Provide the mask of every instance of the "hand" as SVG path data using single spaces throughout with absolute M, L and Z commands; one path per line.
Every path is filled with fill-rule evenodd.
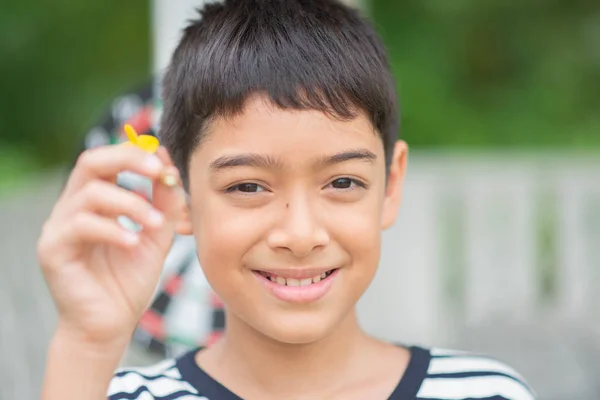
M 116 342 L 123 343 L 128 341 L 141 315 L 151 298 L 160 277 L 162 265 L 171 245 L 178 220 L 183 214 L 185 203 L 183 191 L 180 186 L 170 187 L 160 183 L 161 176 L 174 176 L 179 182 L 179 175 L 163 147 L 154 156 L 132 146 L 106 146 L 86 151 L 78 160 L 65 188 L 43 228 L 38 244 L 38 258 L 48 286 L 59 313 L 59 331 L 64 335 L 96 345 L 104 345 Z M 130 171 L 153 179 L 153 197 L 152 204 L 135 194 L 116 185 L 117 174 L 123 171 Z M 120 215 L 129 217 L 143 227 L 139 233 L 129 232 L 116 221 Z

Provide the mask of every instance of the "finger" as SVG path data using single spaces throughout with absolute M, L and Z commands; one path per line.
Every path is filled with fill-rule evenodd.
M 163 176 L 171 177 L 178 184 L 175 186 L 165 185 L 162 179 L 155 182 L 153 188 L 153 204 L 155 208 L 163 212 L 165 216 L 172 217 L 177 215 L 177 210 L 179 210 L 180 203 L 185 201 L 184 192 L 181 186 L 181 180 L 179 172 L 177 168 L 173 166 L 169 166 L 163 171 Z
M 161 146 L 157 151 L 156 154 L 159 159 L 163 162 L 165 166 L 173 166 L 174 164 L 166 148 Z
M 169 175 L 167 171 L 163 170 L 163 174 L 160 178 L 160 180 L 164 185 L 172 187 L 177 186 L 182 186 L 181 179 L 177 179 L 177 177 L 170 174 Z M 159 158 L 163 162 L 165 166 L 175 166 L 165 147 L 160 147 L 156 153 Z
M 66 242 L 72 244 L 79 244 L 84 243 L 113 245 L 124 248 L 130 248 L 136 246 L 140 240 L 139 235 L 124 228 L 116 221 L 113 219 L 95 214 L 82 212 L 73 217 L 68 223 L 64 224 L 63 228 L 58 235 Z
M 76 211 L 81 211 L 90 212 L 110 217 L 126 216 L 145 227 L 152 228 L 157 228 L 163 225 L 165 219 L 162 213 L 154 208 L 150 203 L 140 196 L 132 192 L 107 182 L 97 180 L 89 183 L 80 191 L 74 199 L 76 205 L 70 208 Z
M 164 166 L 163 162 L 155 155 L 146 152 L 134 146 L 113 146 L 103 146 L 88 150 L 82 153 L 77 162 L 66 185 L 65 192 L 66 195 L 72 194 L 91 180 L 96 179 L 101 179 L 111 181 L 115 181 L 117 174 L 124 171 L 128 171 L 142 175 L 151 179 L 155 179 L 160 176 Z
M 161 228 L 148 232 L 144 232 L 142 237 L 153 241 L 162 246 L 169 246 L 174 234 L 177 225 L 182 217 L 185 206 L 185 201 L 184 192 L 181 186 L 170 187 L 163 184 L 159 181 L 155 181 L 153 188 L 153 198 L 152 205 L 165 216 L 165 223 Z M 173 177 L 179 181 L 180 179 L 177 168 L 172 166 L 165 169 L 165 173 Z

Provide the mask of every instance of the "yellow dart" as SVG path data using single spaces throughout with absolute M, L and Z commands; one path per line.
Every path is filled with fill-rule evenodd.
M 129 124 L 125 124 L 127 125 L 124 125 L 124 130 L 128 138 L 130 143 L 135 144 L 139 143 L 138 142 L 138 135 L 134 128 Z
M 123 127 L 128 138 L 130 143 L 138 147 L 147 152 L 152 153 L 156 152 L 160 145 L 158 139 L 151 135 L 138 135 L 134 128 L 131 125 L 127 124 Z
M 160 144 L 157 138 L 151 135 L 138 135 L 134 128 L 129 124 L 124 124 L 124 130 L 129 140 L 129 141 L 124 144 L 133 145 L 149 153 L 154 153 L 159 149 Z M 163 175 L 160 180 L 164 185 L 170 187 L 174 187 L 178 185 L 177 179 L 170 175 Z

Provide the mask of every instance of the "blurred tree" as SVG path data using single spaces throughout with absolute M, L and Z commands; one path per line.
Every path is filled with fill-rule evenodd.
M 450 2 L 439 0 L 372 0 L 371 13 L 390 50 L 403 105 L 403 134 L 413 145 L 420 146 L 549 146 L 583 147 L 600 144 L 600 52 L 596 39 L 600 33 L 600 2 L 585 0 L 495 0 L 483 2 L 475 0 L 454 0 Z
M 10 0 L 0 3 L 0 91 L 3 95 L 0 101 L 0 147 L 5 146 L 35 155 L 42 165 L 66 160 L 79 143 L 73 143 L 74 138 L 79 138 L 114 95 L 144 80 L 149 75 L 149 16 L 147 0 L 84 2 L 77 0 L 67 0 L 28 2 Z

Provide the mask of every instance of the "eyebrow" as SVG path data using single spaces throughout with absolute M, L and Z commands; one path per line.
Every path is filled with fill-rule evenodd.
M 282 161 L 271 156 L 252 153 L 242 154 L 230 156 L 221 156 L 209 164 L 209 169 L 214 172 L 236 167 L 245 166 L 263 168 L 280 168 L 282 165 Z
M 271 156 L 252 153 L 243 154 L 228 156 L 222 156 L 211 162 L 209 168 L 212 172 L 216 172 L 231 168 L 245 166 L 245 167 L 268 168 L 273 168 L 275 169 L 283 167 L 283 162 L 279 159 Z M 329 156 L 322 157 L 317 160 L 316 165 L 322 167 L 338 164 L 353 160 L 366 161 L 372 163 L 378 158 L 373 152 L 366 149 L 357 149 L 342 152 Z
M 374 163 L 377 157 L 374 153 L 366 149 L 355 149 L 341 152 L 330 156 L 326 156 L 319 159 L 317 163 L 320 166 L 328 166 L 354 160 L 363 161 Z

